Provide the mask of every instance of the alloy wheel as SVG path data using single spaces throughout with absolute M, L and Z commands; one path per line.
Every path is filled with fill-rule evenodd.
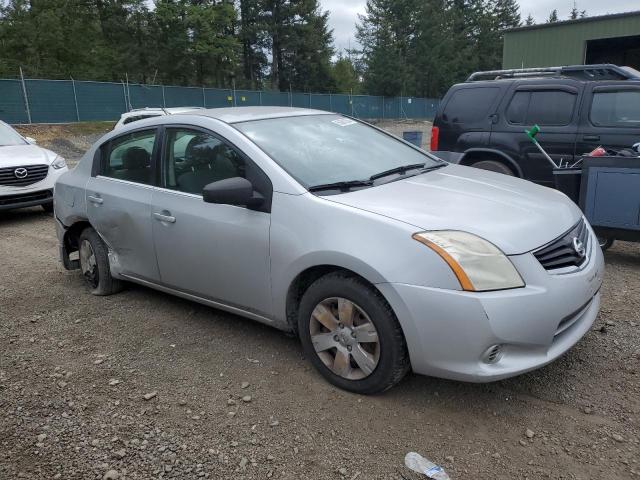
M 380 344 L 377 330 L 366 312 L 356 304 L 347 299 L 339 297 L 330 297 L 317 304 L 312 313 L 309 325 L 311 340 L 316 353 L 325 365 L 335 374 L 343 378 L 351 380 L 358 380 L 368 377 L 377 367 L 380 357 Z

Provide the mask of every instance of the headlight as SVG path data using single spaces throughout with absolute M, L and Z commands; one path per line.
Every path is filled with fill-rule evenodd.
M 463 290 L 470 291 L 483 291 L 516 288 L 524 286 L 523 280 L 509 259 L 493 244 L 475 235 L 460 231 L 433 231 L 416 233 L 412 237 L 430 248 L 440 256 L 449 266 L 456 276 Z
M 54 160 L 51 165 L 54 169 L 60 169 L 66 167 L 66 162 L 64 158 L 58 155 Z

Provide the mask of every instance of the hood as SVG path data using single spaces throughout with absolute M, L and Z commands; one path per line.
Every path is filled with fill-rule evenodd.
M 469 167 L 451 165 L 431 172 L 375 187 L 323 198 L 339 203 L 395 219 L 415 226 L 417 230 L 459 230 L 475 234 L 495 244 L 506 254 L 511 255 L 527 252 L 540 247 L 563 234 L 579 221 L 582 214 L 578 207 L 562 193 L 521 179 Z
M 0 146 L 0 168 L 34 165 L 51 164 L 57 155 L 53 152 L 35 145 L 25 144 L 26 145 L 4 146 Z

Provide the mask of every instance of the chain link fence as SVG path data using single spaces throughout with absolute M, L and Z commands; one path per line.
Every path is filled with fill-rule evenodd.
M 44 123 L 68 123 L 86 121 L 116 121 L 122 113 L 132 109 L 148 107 L 172 107 L 193 106 L 211 108 L 238 106 L 287 106 L 318 109 L 369 119 L 433 119 L 440 100 L 436 99 L 409 97 L 388 97 L 357 95 L 238 90 L 226 89 L 117 83 L 67 80 L 25 79 L 0 79 L 0 119 L 10 124 Z

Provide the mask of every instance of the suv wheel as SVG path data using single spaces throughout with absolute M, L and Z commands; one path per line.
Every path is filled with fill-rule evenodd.
M 121 282 L 112 277 L 110 271 L 107 247 L 101 238 L 93 228 L 86 228 L 81 234 L 78 241 L 80 268 L 84 278 L 92 294 L 101 296 L 114 294 L 121 290 L 122 286 Z
M 598 241 L 599 245 L 603 251 L 605 251 L 610 248 L 613 244 L 614 243 L 614 239 L 609 237 L 597 236 Z
M 340 273 L 332 273 L 321 278 L 312 284 L 302 298 L 299 311 L 298 328 L 305 354 L 324 377 L 336 386 L 356 393 L 367 394 L 379 393 L 390 388 L 402 379 L 409 369 L 409 360 L 403 333 L 391 308 L 380 294 L 359 278 Z
M 494 160 L 483 160 L 474 163 L 470 166 L 477 168 L 495 172 L 504 174 L 510 176 L 516 176 L 512 169 L 502 162 Z

